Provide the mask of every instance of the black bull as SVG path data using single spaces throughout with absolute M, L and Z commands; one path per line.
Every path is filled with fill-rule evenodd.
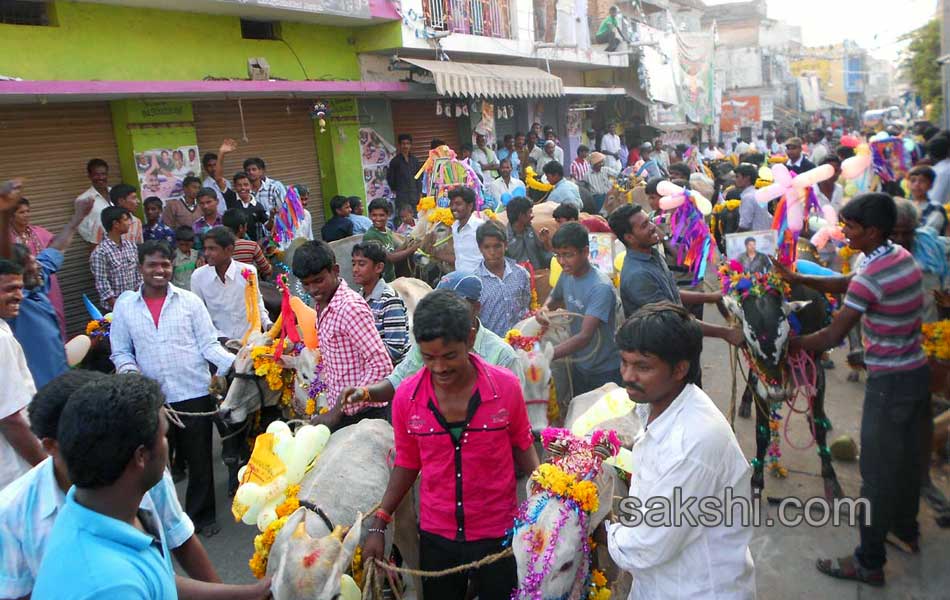
M 756 452 L 752 480 L 753 491 L 758 497 L 764 487 L 764 461 L 770 441 L 770 400 L 783 399 L 779 396 L 762 397 L 766 394 L 781 394 L 775 388 L 786 388 L 790 375 L 787 359 L 788 321 L 786 314 L 794 310 L 793 306 L 779 295 L 770 293 L 757 297 L 751 295 L 740 302 L 749 353 L 755 367 L 749 369 L 748 383 L 743 396 L 739 416 L 749 417 L 752 403 L 756 408 Z M 825 372 L 818 355 L 810 353 L 816 369 L 815 396 L 806 418 L 813 430 L 820 458 L 825 497 L 829 499 L 842 497 L 842 491 L 832 464 L 826 441 L 830 426 L 824 407 L 826 384 Z M 800 326 L 800 336 L 819 331 L 828 322 L 829 304 L 823 294 L 804 286 L 796 285 L 791 288 L 791 302 L 808 302 L 793 312 Z M 760 373 L 778 384 L 770 387 L 760 380 Z M 790 410 L 787 419 L 793 416 Z

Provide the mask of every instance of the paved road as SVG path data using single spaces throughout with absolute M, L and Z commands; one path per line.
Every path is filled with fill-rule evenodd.
M 935 525 L 932 510 L 921 503 L 922 551 L 920 557 L 906 557 L 893 552 L 887 567 L 888 584 L 883 590 L 833 580 L 817 573 L 813 565 L 818 556 L 842 556 L 850 553 L 858 539 L 857 530 L 846 526 L 758 527 L 752 545 L 759 598 L 773 600 L 885 598 L 902 599 L 950 599 L 950 530 L 941 530 Z M 222 531 L 215 537 L 203 541 L 223 580 L 236 583 L 253 581 L 247 566 L 256 528 L 233 522 L 225 485 L 225 471 L 220 461 L 216 461 L 216 477 L 218 516 Z M 846 381 L 847 369 L 844 362 L 844 350 L 832 353 L 838 369 L 828 372 L 827 412 L 834 426 L 832 438 L 846 433 L 858 440 L 863 384 Z M 790 471 L 789 478 L 782 480 L 767 476 L 766 495 L 782 497 L 793 496 L 803 499 L 823 495 L 819 461 L 814 448 L 797 451 L 783 442 L 783 459 Z M 727 345 L 717 340 L 706 341 L 702 358 L 703 378 L 707 391 L 724 413 L 728 409 L 731 380 Z M 856 463 L 835 463 L 837 472 L 846 496 L 858 496 L 860 479 Z M 742 448 L 750 458 L 754 452 L 754 426 L 751 420 L 737 419 L 736 432 Z M 795 416 L 789 437 L 799 445 L 810 436 L 802 417 Z M 950 470 L 946 465 L 933 471 L 936 482 L 950 495 Z M 707 310 L 707 319 L 718 320 L 717 316 Z M 183 495 L 184 489 L 180 484 L 178 494 Z M 774 517 L 773 507 L 766 510 Z

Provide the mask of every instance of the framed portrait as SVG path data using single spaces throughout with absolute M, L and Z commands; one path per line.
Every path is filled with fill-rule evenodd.
M 725 236 L 726 254 L 729 259 L 736 261 L 743 266 L 744 272 L 763 273 L 771 271 L 771 263 L 769 258 L 776 255 L 778 245 L 777 238 L 777 232 L 773 230 L 731 233 Z

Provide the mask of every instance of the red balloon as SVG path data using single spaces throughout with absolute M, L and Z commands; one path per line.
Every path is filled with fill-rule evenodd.
M 846 147 L 852 148 L 856 148 L 860 144 L 860 140 L 853 136 L 849 135 L 845 135 L 840 138 L 840 144 Z

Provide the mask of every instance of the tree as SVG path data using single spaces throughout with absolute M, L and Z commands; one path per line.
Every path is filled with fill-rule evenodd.
M 941 36 L 941 25 L 939 20 L 933 19 L 923 26 L 900 37 L 899 41 L 910 41 L 900 65 L 903 74 L 907 76 L 913 87 L 920 96 L 924 105 L 932 104 L 934 109 L 931 120 L 938 123 L 942 111 L 943 101 L 941 74 L 941 69 L 936 60 L 940 57 Z

